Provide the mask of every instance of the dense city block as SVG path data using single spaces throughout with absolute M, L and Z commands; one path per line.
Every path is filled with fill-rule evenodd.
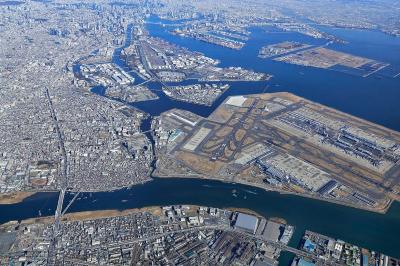
M 115 214 L 104 212 L 81 213 L 66 215 L 61 224 L 59 241 L 55 245 L 53 253 L 49 254 L 50 245 L 53 245 L 51 218 L 43 218 L 33 223 L 33 221 L 11 222 L 0 226 L 0 264 L 28 265 L 35 260 L 35 265 L 46 265 L 51 262 L 60 265 L 86 265 L 90 264 L 105 265 L 140 265 L 144 264 L 167 265 L 255 265 L 259 264 L 276 265 L 282 249 L 291 249 L 286 246 L 291 238 L 294 228 L 279 219 L 268 219 L 252 214 L 209 207 L 183 206 L 154 207 L 141 210 L 133 210 Z

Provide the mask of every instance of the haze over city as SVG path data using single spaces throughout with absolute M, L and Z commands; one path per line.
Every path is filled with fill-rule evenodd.
M 0 0 L 0 265 L 358 265 L 400 265 L 400 215 L 400 1 L 292 0 L 232 0 L 212 1 L 146 0 L 104 1 Z

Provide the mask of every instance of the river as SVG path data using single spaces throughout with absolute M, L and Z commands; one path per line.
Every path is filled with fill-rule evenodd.
M 386 214 L 379 214 L 296 196 L 276 193 L 237 184 L 229 184 L 216 181 L 178 178 L 165 179 L 155 178 L 153 181 L 127 189 L 110 192 L 82 193 L 75 203 L 71 205 L 69 212 L 112 209 L 124 209 L 158 205 L 189 204 L 212 206 L 221 208 L 228 207 L 248 208 L 268 217 L 282 217 L 297 228 L 290 244 L 297 247 L 303 232 L 307 229 L 400 258 L 400 246 L 397 241 L 400 234 L 400 204 L 395 202 Z M 221 60 L 221 66 L 240 66 L 254 70 L 273 74 L 274 78 L 268 82 L 243 82 L 231 83 L 231 88 L 211 107 L 201 106 L 170 100 L 160 90 L 160 85 L 156 83 L 149 83 L 149 88 L 159 96 L 159 100 L 137 103 L 134 106 L 154 116 L 172 108 L 182 108 L 204 116 L 208 115 L 229 95 L 282 91 L 288 91 L 309 99 L 377 123 L 400 132 L 400 79 L 375 76 L 364 78 L 333 71 L 303 67 L 257 58 L 258 50 L 261 46 L 286 40 L 299 41 L 317 45 L 322 44 L 325 40 L 317 40 L 295 33 L 268 33 L 269 28 L 252 28 L 251 38 L 246 46 L 240 51 L 235 51 L 187 38 L 178 37 L 168 33 L 168 28 L 155 24 L 148 24 L 150 34 Z M 324 30 L 348 41 L 348 45 L 334 44 L 331 48 L 391 63 L 400 69 L 400 39 L 374 31 L 352 30 L 320 27 Z M 56 207 L 58 193 L 39 193 L 20 203 L 8 205 L 0 205 L 0 223 L 15 220 L 36 217 L 40 211 L 42 215 L 53 215 Z M 119 57 L 121 49 L 115 51 L 113 62 L 125 68 L 125 64 Z M 281 260 L 281 265 L 288 265 L 291 255 L 285 254 Z M 129 26 L 125 45 L 129 45 L 131 38 L 131 29 Z M 103 95 L 102 89 L 97 88 L 94 92 Z M 73 195 L 67 194 L 65 205 Z M 152 21 L 160 22 L 158 18 L 150 17 Z M 149 126 L 149 120 L 146 120 L 145 128 Z M 137 83 L 141 81 L 136 75 Z
M 90 211 L 97 210 L 138 208 L 148 206 L 152 206 L 180 204 L 189 204 L 220 207 L 218 208 L 230 207 L 247 208 L 267 217 L 282 217 L 297 228 L 290 244 L 295 247 L 306 229 L 318 232 L 333 237 L 342 239 L 351 243 L 376 250 L 400 258 L 400 251 L 398 240 L 400 233 L 400 204 L 395 202 L 386 214 L 380 214 L 311 199 L 290 195 L 285 195 L 237 184 L 222 183 L 218 181 L 176 178 L 166 179 L 157 178 L 152 181 L 141 185 L 136 185 L 131 188 L 108 192 L 85 193 L 80 195 L 78 199 L 67 212 Z M 59 193 L 39 193 L 20 203 L 8 205 L 0 205 L 0 223 L 37 216 L 40 209 L 43 216 L 54 214 Z M 67 194 L 65 204 L 71 199 L 73 195 Z

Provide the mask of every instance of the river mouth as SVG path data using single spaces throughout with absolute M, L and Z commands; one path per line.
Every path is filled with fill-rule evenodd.
M 305 230 L 310 230 L 336 238 L 364 247 L 379 251 L 391 256 L 400 257 L 400 252 L 397 247 L 398 236 L 400 232 L 400 204 L 396 201 L 386 214 L 380 214 L 297 196 L 264 191 L 265 190 L 242 185 L 202 179 L 174 178 L 157 178 L 146 183 L 128 188 L 107 192 L 82 192 L 68 210 L 69 213 L 86 211 L 107 210 L 122 210 L 154 206 L 162 206 L 178 204 L 184 204 L 210 206 L 221 208 L 233 207 L 250 209 L 266 217 L 280 217 L 296 227 L 295 233 L 289 245 L 297 246 Z M 17 204 L 0 205 L 0 223 L 37 217 L 40 211 L 42 216 L 50 216 L 54 215 L 58 197 L 58 193 L 38 193 Z M 66 193 L 65 206 L 73 197 L 73 193 Z
M 296 227 L 295 233 L 289 245 L 296 246 L 305 230 L 310 230 L 381 252 L 394 257 L 400 257 L 400 250 L 397 243 L 400 232 L 400 204 L 396 201 L 386 214 L 379 214 L 292 195 L 285 195 L 243 185 L 201 179 L 173 178 L 155 178 L 151 181 L 129 188 L 106 192 L 82 193 L 67 212 L 75 212 L 114 209 L 120 210 L 153 206 L 161 206 L 177 204 L 187 204 L 211 206 L 220 208 L 233 207 L 250 209 L 268 217 L 281 217 Z M 209 56 L 221 59 L 222 67 L 240 63 L 243 67 L 274 74 L 272 81 L 265 83 L 236 82 L 212 107 L 201 106 L 173 101 L 160 92 L 160 84 L 149 83 L 149 88 L 159 96 L 160 100 L 136 103 L 132 105 L 150 115 L 142 121 L 141 128 L 142 133 L 150 128 L 151 118 L 171 108 L 181 108 L 206 117 L 228 96 L 263 92 L 269 84 L 267 92 L 288 91 L 335 108 L 383 125 L 396 130 L 400 130 L 400 124 L 396 116 L 400 111 L 400 106 L 396 100 L 400 98 L 400 91 L 395 80 L 362 79 L 337 73 L 286 65 L 254 58 L 257 47 L 247 47 L 239 53 L 233 53 L 224 49 L 169 35 L 158 25 L 148 25 L 151 34 L 205 53 Z M 59 193 L 36 193 L 19 204 L 0 205 L 0 223 L 36 217 L 40 214 L 43 216 L 54 215 Z M 114 55 L 113 62 L 123 67 L 127 67 L 119 57 L 120 47 Z M 374 106 L 383 112 L 377 112 L 364 105 L 374 99 Z M 374 54 L 374 58 L 386 57 L 393 49 L 388 48 L 382 55 Z M 131 39 L 129 26 L 125 45 L 129 45 Z M 66 194 L 65 206 L 72 198 L 73 194 Z M 303 41 L 307 39 L 294 34 L 293 39 Z M 154 141 L 149 131 L 146 135 L 154 147 Z M 361 48 L 350 44 L 349 52 Z M 256 35 L 255 41 L 265 40 L 264 37 Z M 400 65 L 400 58 L 394 58 L 394 64 Z M 272 41 L 277 42 L 280 37 L 275 35 Z M 102 90 L 92 91 L 102 96 Z M 378 33 L 379 38 L 388 39 Z M 343 34 L 348 34 L 348 30 L 343 30 Z M 155 169 L 155 159 L 151 165 Z M 384 87 L 384 91 L 376 89 Z

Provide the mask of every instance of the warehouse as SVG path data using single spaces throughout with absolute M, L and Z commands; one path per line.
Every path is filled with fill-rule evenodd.
M 258 224 L 258 218 L 255 216 L 242 213 L 238 213 L 235 223 L 235 228 L 243 230 L 254 234 L 256 231 Z

